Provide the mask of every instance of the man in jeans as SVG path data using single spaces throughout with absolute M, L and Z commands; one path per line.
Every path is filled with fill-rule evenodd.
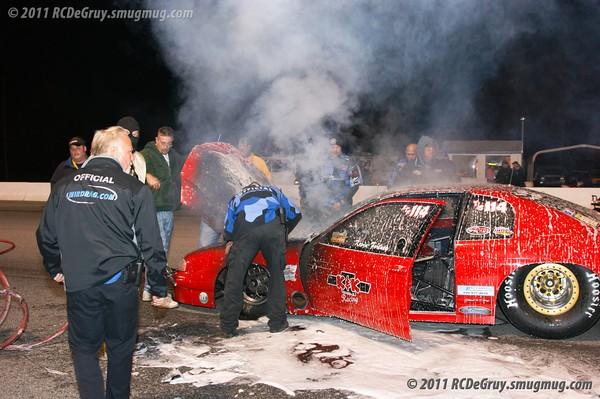
M 146 161 L 146 181 L 152 190 L 157 214 L 157 218 L 161 237 L 167 258 L 173 229 L 174 215 L 173 211 L 177 208 L 179 194 L 178 196 L 176 185 L 176 180 L 181 170 L 182 164 L 182 158 L 177 152 L 172 149 L 174 138 L 174 133 L 172 128 L 168 127 L 160 127 L 158 131 L 154 142 L 147 143 L 142 151 L 141 151 Z M 146 284 L 142 298 L 143 301 L 151 301 L 152 297 L 149 290 L 149 286 Z M 176 307 L 178 302 L 172 301 L 170 307 Z

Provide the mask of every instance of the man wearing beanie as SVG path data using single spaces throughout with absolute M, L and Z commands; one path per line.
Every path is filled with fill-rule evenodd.
M 125 116 L 118 120 L 117 125 L 129 131 L 129 138 L 132 144 L 134 150 L 132 166 L 130 173 L 133 176 L 138 178 L 142 183 L 146 183 L 146 163 L 142 154 L 137 150 L 140 134 L 140 126 L 136 119 L 131 116 Z

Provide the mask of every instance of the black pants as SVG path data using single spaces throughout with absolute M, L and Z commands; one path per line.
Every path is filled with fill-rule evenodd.
M 277 219 L 270 223 L 256 227 L 240 239 L 234 242 L 228 257 L 227 264 L 228 269 L 225 287 L 223 308 L 220 313 L 220 320 L 221 328 L 226 331 L 232 331 L 237 328 L 239 316 L 243 306 L 243 284 L 248 268 L 259 249 L 266 260 L 270 276 L 268 284 L 267 312 L 269 328 L 275 329 L 284 325 L 287 321 L 286 312 L 286 292 L 283 272 L 285 265 L 285 251 L 286 247 L 284 226 Z
M 132 361 L 135 346 L 138 315 L 138 306 L 137 287 L 131 283 L 125 283 L 122 278 L 112 284 L 98 286 L 75 292 L 67 292 L 68 338 L 73 359 L 76 377 L 81 398 L 128 398 L 130 389 Z M 103 379 L 97 356 L 97 352 L 104 341 L 106 344 L 108 362 L 106 392 L 104 388 Z

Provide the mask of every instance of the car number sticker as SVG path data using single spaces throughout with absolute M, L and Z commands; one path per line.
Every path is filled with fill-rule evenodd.
M 471 226 L 466 229 L 466 231 L 469 235 L 480 236 L 488 235 L 491 231 L 490 227 L 486 226 L 477 225 L 475 226 Z
M 285 266 L 284 273 L 284 280 L 287 281 L 296 281 L 296 277 L 297 265 L 293 264 L 288 264 Z
M 500 200 L 494 201 L 496 200 L 484 200 L 486 201 L 475 199 L 477 200 L 473 200 L 472 205 L 475 210 L 482 212 L 494 212 L 507 213 L 507 202 Z
M 403 205 L 401 209 L 404 214 L 410 217 L 421 219 L 425 218 L 429 213 L 431 207 L 428 205 Z
M 465 285 L 457 285 L 457 295 L 474 296 L 494 296 L 494 286 L 487 286 Z

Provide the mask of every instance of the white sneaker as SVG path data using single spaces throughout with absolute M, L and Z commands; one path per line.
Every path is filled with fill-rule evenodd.
M 154 296 L 152 299 L 152 305 L 159 308 L 171 309 L 179 306 L 178 302 L 174 301 L 171 297 L 169 293 L 167 296 L 162 298 Z
M 144 289 L 142 296 L 142 301 L 144 302 L 148 302 L 152 301 L 152 295 L 149 291 L 145 290 Z

